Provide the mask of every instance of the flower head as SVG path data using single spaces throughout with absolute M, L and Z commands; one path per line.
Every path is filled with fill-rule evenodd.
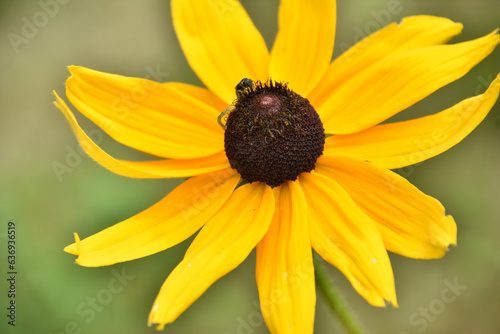
M 225 151 L 232 168 L 236 169 L 243 178 L 250 182 L 263 182 L 271 186 L 279 186 L 287 181 L 295 181 L 300 174 L 314 169 L 317 158 L 322 155 L 325 141 L 325 132 L 320 118 L 308 100 L 290 90 L 285 84 L 272 82 L 264 83 L 258 82 L 256 86 L 248 89 L 244 93 L 240 93 L 234 107 L 230 107 L 231 112 L 225 125 Z
M 233 0 L 219 1 L 171 0 L 174 27 L 187 60 L 207 88 L 174 82 L 162 83 L 99 72 L 71 65 L 66 94 L 73 106 L 121 143 L 159 158 L 151 161 L 130 161 L 113 158 L 94 143 L 80 127 L 67 105 L 56 95 L 58 108 L 63 112 L 86 152 L 103 166 L 120 175 L 139 178 L 190 177 L 159 202 L 143 212 L 87 238 L 66 247 L 65 251 L 77 255 L 77 263 L 84 266 L 102 266 L 144 257 L 176 245 L 200 230 L 183 258 L 164 283 L 151 311 L 149 322 L 161 328 L 173 321 L 219 278 L 237 267 L 255 247 L 257 251 L 256 277 L 264 318 L 272 333 L 312 333 L 314 320 L 315 292 L 312 249 L 347 276 L 352 285 L 372 306 L 397 305 L 393 275 L 387 251 L 413 258 L 440 258 L 456 240 L 456 224 L 437 200 L 424 194 L 391 170 L 414 164 L 440 154 L 461 141 L 482 121 L 496 101 L 500 90 L 500 77 L 496 78 L 484 94 L 472 97 L 434 115 L 403 122 L 379 124 L 461 76 L 492 52 L 500 38 L 495 32 L 472 41 L 445 45 L 463 26 L 443 18 L 427 16 L 408 17 L 398 24 L 391 24 L 352 47 L 331 63 L 336 21 L 335 1 L 281 0 L 279 12 L 279 31 L 271 52 L 241 5 Z

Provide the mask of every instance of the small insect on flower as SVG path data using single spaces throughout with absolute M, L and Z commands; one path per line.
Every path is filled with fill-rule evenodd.
M 254 82 L 250 79 L 248 78 L 244 78 L 237 84 L 235 88 L 236 90 L 236 96 L 239 98 L 241 98 L 244 94 L 246 90 L 250 90 L 256 87 L 255 86 Z
M 251 90 L 256 87 L 255 86 L 254 82 L 250 79 L 248 78 L 244 78 L 236 85 L 235 89 L 237 98 L 240 98 L 244 96 L 245 92 Z M 217 120 L 219 125 L 225 130 L 226 128 L 226 124 L 229 113 L 235 109 L 235 105 L 233 105 L 223 111 L 218 117 Z

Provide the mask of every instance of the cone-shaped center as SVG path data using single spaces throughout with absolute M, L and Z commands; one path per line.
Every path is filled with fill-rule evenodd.
M 254 84 L 248 79 L 243 79 L 236 87 L 236 93 L 238 97 L 227 119 L 225 134 L 225 151 L 232 168 L 236 169 L 242 177 L 250 182 L 260 181 L 272 186 L 278 186 L 288 180 L 294 181 L 301 173 L 313 171 L 317 159 L 323 152 L 325 137 L 323 125 L 317 113 L 308 100 L 293 92 L 284 84 L 277 82 L 269 81 L 265 83 L 258 82 Z

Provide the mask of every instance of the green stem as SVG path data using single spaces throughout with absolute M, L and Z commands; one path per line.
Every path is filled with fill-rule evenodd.
M 327 274 L 321 262 L 320 262 L 315 255 L 313 258 L 315 271 L 315 278 L 318 289 L 320 290 L 334 314 L 336 314 L 348 334 L 364 334 L 365 332 L 342 300 L 338 293 L 333 287 Z

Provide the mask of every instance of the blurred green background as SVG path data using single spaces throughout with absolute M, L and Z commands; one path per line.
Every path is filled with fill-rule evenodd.
M 147 316 L 162 282 L 181 259 L 192 238 L 171 249 L 147 258 L 103 268 L 83 268 L 74 264 L 74 256 L 62 252 L 63 247 L 73 241 L 73 231 L 85 238 L 146 208 L 167 194 L 181 180 L 137 180 L 114 175 L 80 153 L 77 142 L 62 114 L 52 105 L 54 89 L 64 96 L 64 81 L 69 76 L 65 66 L 73 64 L 122 75 L 145 77 L 151 68 L 169 73 L 165 80 L 200 84 L 184 58 L 173 31 L 168 1 L 59 0 L 57 9 L 47 10 L 46 5 L 55 1 L 2 0 L 0 4 L 0 191 L 0 310 L 0 333 L 155 333 L 155 329 L 146 327 Z M 500 106 L 498 102 L 485 121 L 464 141 L 444 154 L 400 172 L 424 192 L 439 199 L 458 222 L 458 247 L 451 249 L 444 259 L 428 261 L 408 259 L 391 254 L 400 308 L 379 309 L 369 306 L 335 268 L 329 268 L 332 280 L 370 333 L 408 334 L 419 333 L 500 333 Z M 387 8 L 396 4 L 399 12 L 390 14 L 390 21 L 399 21 L 402 17 L 420 14 L 445 16 L 464 24 L 465 30 L 453 43 L 483 36 L 500 26 L 500 0 L 457 1 L 407 0 L 338 0 L 337 44 L 351 44 L 369 29 L 385 24 Z M 258 297 L 254 275 L 254 256 L 253 252 L 242 265 L 215 284 L 174 323 L 165 327 L 167 333 L 269 333 L 258 312 Z M 484 90 L 500 70 L 500 53 L 498 49 L 462 79 L 442 89 L 398 116 L 404 119 L 435 113 Z M 8 220 L 17 225 L 17 316 L 15 328 L 7 325 L 7 262 L 6 237 Z M 241 1 L 271 47 L 275 35 L 278 1 Z M 316 333 L 341 333 L 336 319 L 331 316 L 320 295 L 317 302 Z M 103 136 L 101 145 L 115 156 L 130 159 L 144 159 L 141 155 Z M 21 36 L 26 21 L 40 23 L 21 44 L 13 47 L 8 37 L 11 32 Z M 97 126 L 79 116 L 82 125 L 89 133 Z M 57 163 L 69 167 L 67 172 L 58 176 L 54 169 Z M 446 290 L 449 284 L 460 284 L 454 295 Z M 113 279 L 122 274 L 121 286 Z

